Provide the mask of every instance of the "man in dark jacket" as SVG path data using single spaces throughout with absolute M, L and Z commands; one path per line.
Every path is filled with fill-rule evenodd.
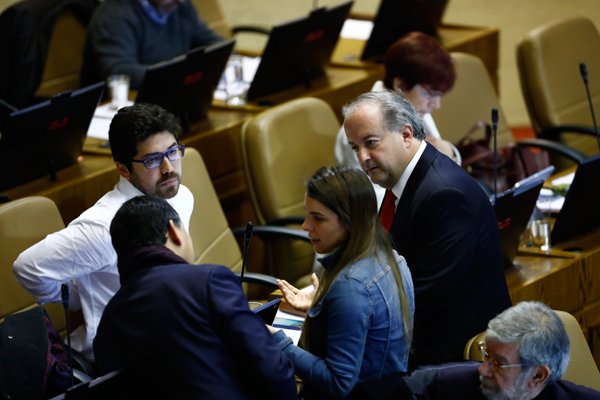
M 488 198 L 475 181 L 453 161 L 426 142 L 421 118 L 407 100 L 393 91 L 364 93 L 344 108 L 344 127 L 348 140 L 358 157 L 361 166 L 374 182 L 387 189 L 381 209 L 382 223 L 386 224 L 398 253 L 406 258 L 413 280 L 415 292 L 415 306 L 412 365 L 427 365 L 462 360 L 463 348 L 470 338 L 484 330 L 488 321 L 511 305 L 504 273 L 496 217 Z
M 194 48 L 218 42 L 221 38 L 209 28 L 198 16 L 193 6 L 186 0 L 104 0 L 96 10 L 87 29 L 87 34 L 81 78 L 82 86 L 104 80 L 111 74 L 124 74 L 130 76 L 130 88 L 137 89 L 142 81 L 148 66 L 181 55 Z
M 465 400 L 492 399 L 547 400 L 588 399 L 600 399 L 600 392 L 559 379 L 564 373 L 569 361 L 569 339 L 563 323 L 552 309 L 540 302 L 522 302 L 500 314 L 489 323 L 485 341 L 480 347 L 484 361 L 479 367 L 475 364 L 457 365 L 440 368 L 426 389 L 425 399 L 458 399 Z
M 296 399 L 296 389 L 293 367 L 272 339 L 261 319 L 249 309 L 238 278 L 227 267 L 216 265 L 189 265 L 194 256 L 191 239 L 173 208 L 164 200 L 151 196 L 140 196 L 127 201 L 116 214 L 110 228 L 113 244 L 118 256 L 118 267 L 122 286 L 105 309 L 93 344 L 98 368 L 102 374 L 117 369 L 124 371 L 129 390 L 134 398 L 211 399 Z

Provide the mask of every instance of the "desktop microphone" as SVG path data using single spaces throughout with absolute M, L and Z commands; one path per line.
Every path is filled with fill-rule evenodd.
M 66 326 L 67 348 L 67 354 L 68 366 L 70 373 L 70 386 L 74 386 L 74 375 L 72 361 L 71 336 L 70 322 L 68 309 L 69 305 L 69 289 L 67 284 L 63 283 L 61 286 L 61 295 L 62 303 L 65 315 Z
M 247 254 L 249 246 L 251 241 L 253 230 L 253 226 L 252 222 L 249 221 L 246 225 L 245 231 L 243 236 L 244 240 L 243 247 L 243 257 L 240 278 L 241 283 L 243 283 L 245 270 L 246 266 Z
M 494 204 L 496 199 L 497 193 L 497 177 L 498 173 L 497 154 L 497 139 L 498 117 L 498 111 L 496 108 L 492 108 L 491 111 L 492 130 L 493 138 L 493 182 Z
M 585 63 L 580 63 L 579 66 L 580 71 L 586 91 L 589 106 L 592 118 L 593 126 L 598 141 L 598 145 L 600 149 L 600 132 L 598 132 L 598 129 L 595 116 L 594 107 L 591 96 L 589 87 L 588 78 L 587 68 Z

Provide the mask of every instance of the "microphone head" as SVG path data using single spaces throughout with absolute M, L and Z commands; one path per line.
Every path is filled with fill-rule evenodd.
M 491 111 L 491 117 L 492 123 L 497 124 L 498 122 L 499 117 L 498 114 L 498 109 L 496 108 L 492 108 Z
M 585 63 L 580 63 L 579 65 L 580 73 L 584 81 L 587 83 L 588 75 L 586 65 Z
M 253 230 L 253 225 L 251 221 L 249 221 L 246 225 L 244 235 L 244 241 L 245 247 L 248 247 L 252 236 Z
M 62 301 L 64 304 L 68 304 L 69 300 L 69 289 L 67 284 L 66 283 L 62 283 L 64 284 L 61 284 L 61 297 Z

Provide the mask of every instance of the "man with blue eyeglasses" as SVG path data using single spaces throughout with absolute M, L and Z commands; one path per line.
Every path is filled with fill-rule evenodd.
M 193 206 L 193 196 L 189 189 L 180 184 L 182 172 L 181 159 L 184 155 L 184 146 L 180 144 L 178 139 L 181 129 L 174 116 L 159 106 L 147 104 L 136 104 L 121 109 L 112 120 L 109 132 L 109 139 L 113 158 L 121 178 L 113 189 L 61 231 L 52 234 L 23 252 L 14 263 L 14 273 L 21 284 L 41 303 L 61 301 L 61 284 L 67 283 L 72 294 L 69 298 L 69 309 L 74 310 L 81 309 L 85 323 L 76 329 L 71 336 L 73 348 L 83 353 L 86 358 L 93 360 L 92 344 L 104 307 L 120 286 L 117 265 L 117 256 L 113 248 L 109 229 L 112 218 L 123 203 L 132 198 L 145 194 L 154 195 L 167 200 L 178 213 L 185 228 L 188 229 Z
M 483 361 L 479 366 L 471 364 L 463 365 L 456 364 L 440 368 L 427 387 L 425 396 L 415 396 L 420 399 L 455 399 L 468 400 L 485 399 L 489 400 L 596 399 L 600 399 L 600 392 L 560 379 L 565 372 L 569 361 L 570 348 L 569 337 L 559 316 L 545 304 L 538 302 L 521 302 L 501 313 L 489 322 L 485 339 L 480 345 Z

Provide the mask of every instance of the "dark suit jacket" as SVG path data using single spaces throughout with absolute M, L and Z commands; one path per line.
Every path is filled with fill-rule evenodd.
M 432 364 L 462 360 L 463 349 L 468 339 L 486 329 L 488 321 L 511 305 L 504 274 L 496 216 L 487 197 L 475 181 L 450 159 L 437 151 L 432 145 L 427 145 L 408 181 L 397 206 L 392 226 L 390 231 L 396 248 L 406 259 L 412 274 L 415 291 L 415 310 L 412 366 Z
M 162 246 L 152 246 L 132 255 L 125 270 L 120 258 L 119 268 L 122 286 L 105 308 L 94 343 L 96 363 L 101 374 L 120 368 L 126 373 L 129 390 L 134 393 L 133 398 L 148 399 L 293 399 L 297 398 L 293 366 L 271 337 L 260 317 L 250 310 L 238 278 L 223 265 L 190 265 Z
M 483 400 L 484 398 L 480 389 L 479 376 L 476 365 L 469 364 L 465 366 L 453 365 L 439 370 L 427 387 L 424 397 L 420 395 L 416 397 L 430 400 L 441 399 Z M 548 384 L 534 400 L 566 400 L 570 399 L 577 400 L 596 400 L 600 399 L 600 392 L 563 380 Z

